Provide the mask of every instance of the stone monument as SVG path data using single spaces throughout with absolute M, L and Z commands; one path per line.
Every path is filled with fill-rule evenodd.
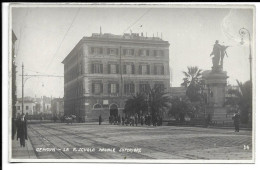
M 229 46 L 224 46 L 219 44 L 217 40 L 214 45 L 213 50 L 210 56 L 215 55 L 212 59 L 213 67 L 212 65 L 212 70 L 207 70 L 202 73 L 202 77 L 205 81 L 208 91 L 208 100 L 209 112 L 211 119 L 212 122 L 219 124 L 228 123 L 232 121 L 232 119 L 228 117 L 227 116 L 227 110 L 225 107 L 225 89 L 227 84 L 227 80 L 228 76 L 226 71 L 223 71 L 223 61 L 225 56 L 227 56 L 226 50 Z

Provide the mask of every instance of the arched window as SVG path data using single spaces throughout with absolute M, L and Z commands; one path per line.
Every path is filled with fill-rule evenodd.
M 102 108 L 102 105 L 98 103 L 93 105 L 93 109 L 98 109 Z

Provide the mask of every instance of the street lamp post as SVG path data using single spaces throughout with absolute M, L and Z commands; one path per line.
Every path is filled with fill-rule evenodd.
M 252 61 L 251 46 L 251 38 L 249 30 L 248 30 L 245 28 L 241 28 L 239 31 L 239 33 L 241 37 L 241 43 L 243 46 L 244 42 L 243 40 L 244 36 L 248 35 L 249 41 L 249 55 L 250 69 L 250 81 L 252 85 Z

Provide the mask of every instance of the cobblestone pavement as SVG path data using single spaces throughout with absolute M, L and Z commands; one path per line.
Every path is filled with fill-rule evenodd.
M 108 125 L 80 124 L 63 124 L 59 123 L 55 124 L 30 124 L 28 127 L 28 134 L 33 148 L 38 159 L 161 159 L 194 160 L 252 160 L 252 132 L 243 130 L 238 133 L 233 131 L 233 129 L 213 129 L 193 127 L 178 127 L 172 126 L 150 127 L 146 126 L 142 127 L 135 127 L 116 125 Z M 245 145 L 248 149 L 243 149 Z

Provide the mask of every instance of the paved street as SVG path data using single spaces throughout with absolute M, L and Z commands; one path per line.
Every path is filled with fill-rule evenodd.
M 173 159 L 206 160 L 210 159 L 219 160 L 252 160 L 252 132 L 243 130 L 237 134 L 231 129 L 217 129 L 209 128 L 187 127 L 164 126 L 160 127 L 133 127 L 117 125 L 103 125 L 99 126 L 94 124 L 72 124 L 50 123 L 48 124 L 32 124 L 28 125 L 28 134 L 33 148 L 38 159 Z M 249 146 L 249 150 L 244 150 L 244 145 Z

